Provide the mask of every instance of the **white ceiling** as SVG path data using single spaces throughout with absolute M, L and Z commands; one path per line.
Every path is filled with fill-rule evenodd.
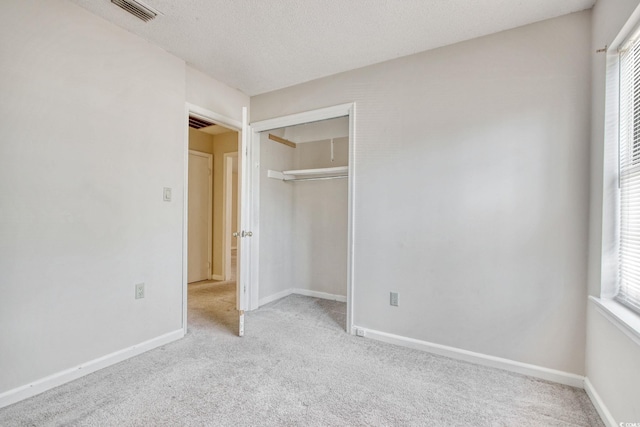
M 71 0 L 98 15 L 140 36 L 185 60 L 194 67 L 249 95 L 255 95 L 341 72 L 478 37 L 592 7 L 596 0 L 257 0 L 143 0 L 145 4 L 164 14 L 146 24 L 106 0 Z

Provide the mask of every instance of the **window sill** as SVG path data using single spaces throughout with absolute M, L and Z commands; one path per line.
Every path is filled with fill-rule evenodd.
M 597 310 L 603 314 L 607 319 L 617 327 L 637 344 L 640 345 L 640 315 L 639 315 L 616 301 L 611 299 L 605 299 L 589 296 L 589 300 L 593 302 Z

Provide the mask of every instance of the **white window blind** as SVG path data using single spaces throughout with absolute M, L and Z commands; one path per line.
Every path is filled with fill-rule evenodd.
M 640 313 L 640 41 L 629 41 L 620 54 L 620 107 L 619 126 L 620 148 L 619 158 L 620 200 L 620 240 L 619 263 L 619 287 L 616 299 L 632 309 Z

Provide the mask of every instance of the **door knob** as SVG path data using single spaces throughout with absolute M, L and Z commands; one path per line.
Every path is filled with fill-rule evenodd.
M 252 232 L 250 231 L 247 232 L 243 231 L 242 232 L 241 236 L 244 237 L 250 237 L 252 236 Z
M 239 238 L 239 234 L 238 232 L 234 232 L 233 231 L 232 236 L 237 238 L 238 236 Z

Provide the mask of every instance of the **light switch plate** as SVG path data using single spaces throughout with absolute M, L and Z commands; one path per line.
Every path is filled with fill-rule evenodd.
M 167 202 L 170 202 L 172 197 L 172 189 L 167 187 L 164 187 L 163 190 L 163 200 Z

